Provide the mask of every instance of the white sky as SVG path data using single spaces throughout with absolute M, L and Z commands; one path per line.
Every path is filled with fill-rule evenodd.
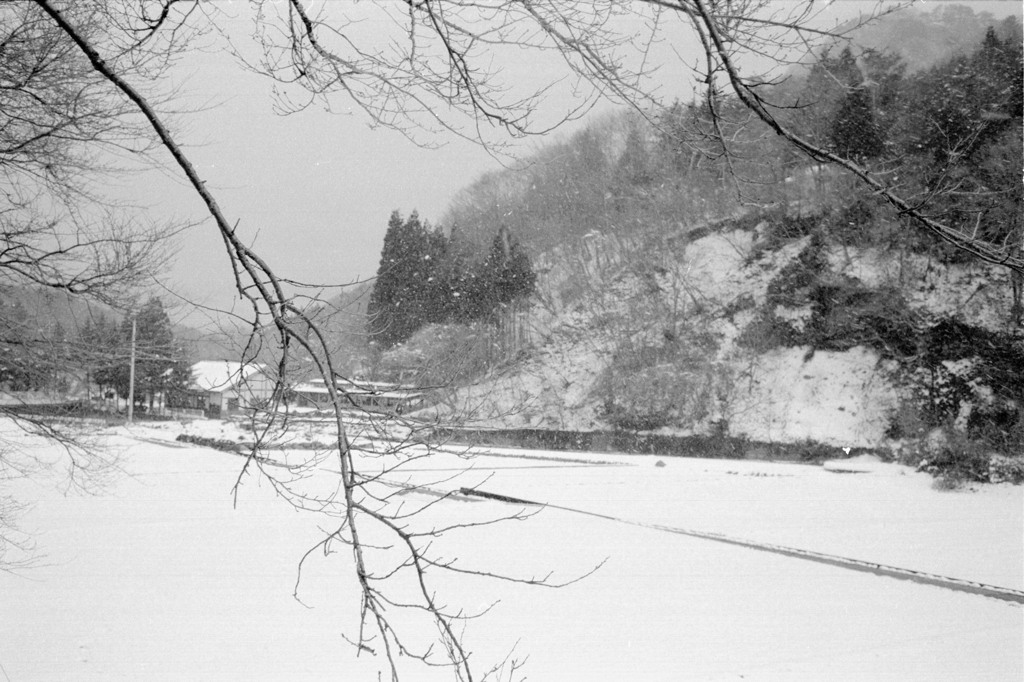
M 370 129 L 364 117 L 328 113 L 315 108 L 285 118 L 274 113 L 270 82 L 240 68 L 226 52 L 196 52 L 186 56 L 173 72 L 181 81 L 182 110 L 202 108 L 179 116 L 175 122 L 178 140 L 188 146 L 194 165 L 216 195 L 228 218 L 282 277 L 336 285 L 374 276 L 388 218 L 394 208 L 406 215 L 414 209 L 431 222 L 438 222 L 453 195 L 484 172 L 501 168 L 501 164 L 481 147 L 459 140 L 430 140 L 445 145 L 434 150 L 422 149 L 392 130 Z M 227 309 L 237 300 L 224 248 L 210 220 L 191 228 L 180 241 L 177 257 L 170 265 L 164 283 L 195 303 Z M 161 215 L 203 219 L 202 205 L 182 183 L 156 171 L 125 181 L 124 194 Z M 548 63 L 519 61 L 506 67 L 505 77 L 541 80 L 550 75 Z M 666 99 L 689 98 L 689 86 L 678 71 L 664 73 Z M 973 2 L 971 8 L 1001 16 L 1020 12 L 1018 2 Z M 846 17 L 874 6 L 869 2 L 843 2 L 835 4 L 835 17 Z M 571 103 L 563 96 L 548 101 L 551 117 Z M 520 144 L 523 154 L 543 143 L 544 138 L 534 138 Z M 192 313 L 189 321 L 199 324 L 202 316 Z M 247 11 L 244 3 L 232 3 L 241 12 Z M 550 135 L 564 135 L 571 126 Z

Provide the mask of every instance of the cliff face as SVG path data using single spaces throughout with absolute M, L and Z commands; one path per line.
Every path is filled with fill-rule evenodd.
M 754 220 L 739 219 L 671 234 L 618 236 L 595 233 L 537 258 L 539 292 L 529 315 L 533 344 L 523 358 L 497 377 L 460 392 L 459 404 L 470 407 L 477 422 L 495 426 L 591 430 L 615 428 L 670 433 L 721 433 L 769 442 L 815 441 L 843 447 L 878 447 L 947 423 L 963 427 L 1006 397 L 1004 388 L 983 385 L 999 381 L 984 360 L 960 342 L 949 343 L 934 330 L 953 324 L 958 334 L 1004 340 L 1009 353 L 1016 346 L 1004 332 L 1011 318 L 1012 296 L 1007 274 L 998 268 L 976 263 L 947 264 L 906 249 L 855 246 L 822 235 L 809 217 L 793 235 L 794 219 L 776 215 Z

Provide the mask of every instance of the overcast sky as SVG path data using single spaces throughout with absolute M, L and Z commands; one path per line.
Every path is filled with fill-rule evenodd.
M 270 82 L 241 68 L 225 50 L 190 53 L 173 71 L 180 84 L 182 109 L 201 109 L 175 117 L 178 140 L 186 145 L 200 175 L 214 191 L 230 221 L 238 221 L 239 230 L 281 276 L 310 282 L 343 284 L 374 276 L 388 218 L 394 208 L 406 214 L 414 209 L 431 222 L 439 222 L 451 197 L 481 174 L 502 165 L 481 147 L 456 139 L 431 139 L 445 145 L 439 149 L 420 148 L 395 131 L 368 128 L 366 118 L 311 109 L 285 117 L 274 113 Z M 183 296 L 202 305 L 230 309 L 236 298 L 225 250 L 210 220 L 193 227 L 179 240 L 178 251 L 164 281 Z M 202 219 L 202 205 L 175 175 L 151 172 L 126 182 L 125 194 L 164 215 Z M 543 79 L 550 64 L 520 60 L 508 67 L 516 78 Z M 689 98 L 690 84 L 676 72 L 666 72 L 666 98 Z M 966 5 L 1001 16 L 1019 12 L 1019 2 L 971 2 Z M 873 3 L 841 2 L 835 15 L 849 16 Z M 571 103 L 563 96 L 548 101 L 548 116 L 557 116 Z M 534 138 L 519 145 L 523 155 L 544 142 Z M 233 3 L 243 13 L 247 3 Z M 201 318 L 192 313 L 189 318 L 194 324 Z M 245 28 L 240 22 L 232 22 L 235 29 Z M 937 3 L 920 3 L 926 10 Z
M 426 141 L 443 146 L 426 150 L 392 129 L 370 129 L 366 117 L 326 112 L 316 107 L 286 117 L 275 113 L 271 82 L 241 68 L 227 51 L 206 51 L 187 55 L 173 73 L 182 82 L 175 107 L 194 111 L 174 116 L 175 131 L 208 187 L 212 188 L 225 213 L 280 276 L 309 282 L 343 284 L 374 276 L 390 211 L 414 211 L 436 224 L 453 195 L 482 173 L 503 166 L 481 146 L 455 138 L 426 137 Z M 177 256 L 165 281 L 185 297 L 207 306 L 230 307 L 237 298 L 223 245 L 210 220 L 191 228 L 179 242 Z M 171 174 L 151 172 L 126 181 L 126 191 L 132 199 L 163 214 L 202 219 L 202 207 L 195 195 Z M 554 116 L 570 104 L 556 100 L 549 103 Z M 530 139 L 521 144 L 524 154 L 541 142 Z M 531 65 L 521 62 L 514 67 L 528 75 Z M 240 22 L 232 22 L 233 28 L 244 29 Z

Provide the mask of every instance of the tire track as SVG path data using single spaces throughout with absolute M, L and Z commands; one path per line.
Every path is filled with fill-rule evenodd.
M 647 523 L 595 512 L 553 504 L 547 504 L 475 489 L 461 488 L 458 493 L 472 497 L 479 497 L 509 504 L 536 506 L 669 533 L 702 539 L 856 571 L 933 586 L 960 592 L 993 598 L 1024 606 L 1024 591 L 920 571 L 830 554 L 733 537 L 722 534 L 657 524 Z

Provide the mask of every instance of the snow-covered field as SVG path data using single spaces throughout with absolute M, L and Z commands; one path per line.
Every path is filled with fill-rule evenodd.
M 958 492 L 936 491 L 929 476 L 898 466 L 861 461 L 866 473 L 842 474 L 820 467 L 770 463 L 508 451 L 494 451 L 468 460 L 442 454 L 411 466 L 408 477 L 449 489 L 464 485 L 556 506 L 523 521 L 460 531 L 454 548 L 467 564 L 521 576 L 555 574 L 555 579 L 569 579 L 607 559 L 594 576 L 558 590 L 476 579 L 440 582 L 443 600 L 472 610 L 499 601 L 486 615 L 467 624 L 464 637 L 480 673 L 501 662 L 513 647 L 524 677 L 537 680 L 1024 680 L 1024 609 L 1020 604 L 672 533 L 672 529 L 700 531 L 854 558 L 1020 590 L 1024 589 L 1024 496 L 1021 487 L 999 485 Z M 171 443 L 175 428 L 138 427 L 108 431 L 107 446 L 122 449 L 123 474 L 97 495 L 59 494 L 39 480 L 19 483 L 15 493 L 38 501 L 20 523 L 35 535 L 40 559 L 35 567 L 0 576 L 0 680 L 376 680 L 379 661 L 364 653 L 359 659 L 341 635 L 356 636 L 358 599 L 345 553 L 311 558 L 295 601 L 296 565 L 328 521 L 314 513 L 296 511 L 275 495 L 266 481 L 247 479 L 233 508 L 231 494 L 242 460 L 229 454 Z M 503 502 L 450 501 L 430 512 L 453 520 L 505 510 Z M 438 674 L 410 667 L 405 680 L 439 679 Z M 473 469 L 462 479 L 442 481 L 469 464 Z

